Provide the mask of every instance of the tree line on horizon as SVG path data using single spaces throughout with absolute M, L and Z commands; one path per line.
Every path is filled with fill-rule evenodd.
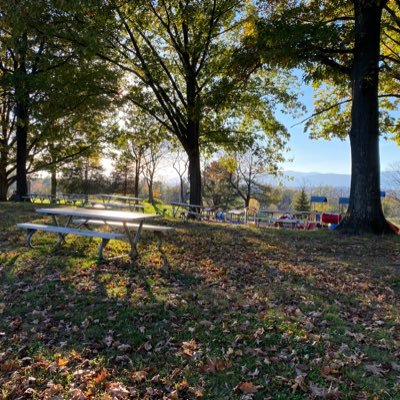
M 293 71 L 302 71 L 304 81 L 315 87 L 315 111 L 304 123 L 311 136 L 317 138 L 350 137 L 352 160 L 352 176 L 349 208 L 339 228 L 351 232 L 391 233 L 383 213 L 380 194 L 379 138 L 382 133 L 397 139 L 399 122 L 393 117 L 398 102 L 400 25 L 399 0 L 343 0 L 333 3 L 325 0 L 299 1 L 235 0 L 171 1 L 141 0 L 134 1 L 102 0 L 61 1 L 57 0 L 0 0 L 0 109 L 2 125 L 0 136 L 0 199 L 5 200 L 9 186 L 16 183 L 16 198 L 20 199 L 27 194 L 27 175 L 43 170 L 49 171 L 54 178 L 63 165 L 83 155 L 113 144 L 122 169 L 125 157 L 133 154 L 132 143 L 140 145 L 150 158 L 156 154 L 152 149 L 164 142 L 185 152 L 188 160 L 189 200 L 191 204 L 201 204 L 203 190 L 200 157 L 222 151 L 234 154 L 258 154 L 271 173 L 278 173 L 289 135 L 288 130 L 274 117 L 277 110 L 296 115 L 303 109 L 298 99 L 298 81 Z M 246 178 L 242 176 L 236 183 L 239 192 Z

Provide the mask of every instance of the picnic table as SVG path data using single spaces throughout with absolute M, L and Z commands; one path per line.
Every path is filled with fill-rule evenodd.
M 247 218 L 246 219 L 247 215 L 245 207 L 244 209 L 232 209 L 228 211 L 227 210 L 228 220 L 232 223 L 245 223 Z
M 255 220 L 256 210 L 254 207 L 244 207 L 246 208 L 236 209 L 232 209 L 226 212 L 227 216 L 227 220 L 231 222 L 232 223 L 246 223 Z
M 86 194 L 66 193 L 62 193 L 61 195 L 61 199 L 63 200 L 65 204 L 82 205 L 82 206 L 86 204 L 88 200 L 88 195 Z
M 97 202 L 92 202 L 93 207 L 103 207 L 109 209 L 116 209 L 116 208 L 120 209 L 129 208 L 130 211 L 136 211 L 138 210 L 144 213 L 144 205 L 138 203 L 144 200 L 138 197 L 128 196 L 115 195 L 105 194 L 99 194 L 95 196 L 99 198 L 103 201 L 101 203 Z
M 49 200 L 50 203 L 55 202 L 59 202 L 59 199 L 55 196 L 51 194 L 39 193 L 35 193 L 31 192 L 33 193 L 27 193 L 27 195 L 26 196 L 22 196 L 22 199 L 25 201 L 29 200 L 33 202 L 34 202 L 37 200 L 39 200 L 42 205 L 46 200 Z
M 280 210 L 264 209 L 257 212 L 255 219 L 258 227 L 263 223 L 267 223 L 267 226 L 272 226 L 284 228 L 298 228 L 310 219 L 312 212 L 308 211 L 286 210 Z
M 197 218 L 197 219 L 201 219 L 203 216 L 203 212 L 205 212 L 208 216 L 210 211 L 209 207 L 199 205 L 177 202 L 173 202 L 169 204 L 172 206 L 172 215 L 175 219 L 179 211 L 181 217 L 183 217 L 187 219 L 191 216 L 193 216 Z
M 98 237 L 102 239 L 98 251 L 99 258 L 104 259 L 103 254 L 103 250 L 110 239 L 127 240 L 130 245 L 130 250 L 129 255 L 133 258 L 138 255 L 137 246 L 141 236 L 142 230 L 149 230 L 156 234 L 159 241 L 159 249 L 161 249 L 161 235 L 173 230 L 173 228 L 165 226 L 149 225 L 144 223 L 154 219 L 159 215 L 102 209 L 91 209 L 63 207 L 61 208 L 43 208 L 35 210 L 40 214 L 51 216 L 53 221 L 53 225 L 43 225 L 27 223 L 17 224 L 19 228 L 28 230 L 26 244 L 32 248 L 31 239 L 33 234 L 38 231 L 44 231 L 57 233 L 59 238 L 57 245 L 64 243 L 66 235 L 71 234 L 92 237 Z M 111 232 L 89 230 L 89 226 L 109 227 Z M 112 228 L 118 228 L 122 230 L 122 233 L 113 231 Z M 61 223 L 61 218 L 66 218 L 64 224 Z M 72 227 L 73 222 L 78 226 Z

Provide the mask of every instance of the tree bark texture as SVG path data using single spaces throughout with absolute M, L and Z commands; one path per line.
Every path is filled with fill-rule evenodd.
M 153 180 L 152 178 L 147 180 L 148 188 L 148 199 L 151 204 L 154 205 L 154 197 L 153 184 Z
M 379 234 L 391 232 L 383 214 L 380 195 L 379 127 L 378 87 L 380 44 L 380 31 L 382 6 L 379 1 L 371 1 L 367 2 L 359 0 L 355 2 L 355 50 L 352 74 L 352 90 L 353 94 L 350 137 L 352 164 L 352 172 L 349 207 L 345 216 L 338 229 L 350 233 L 374 233 Z
M 194 146 L 194 147 L 188 150 L 187 152 L 189 160 L 189 167 L 188 171 L 189 175 L 190 193 L 189 204 L 201 205 L 202 201 L 202 182 L 201 177 L 200 156 L 200 152 L 199 147 Z
M 140 178 L 141 164 L 140 160 L 136 160 L 135 163 L 135 167 L 134 186 L 134 197 L 139 197 L 139 188 Z
M 17 119 L 16 134 L 16 141 L 17 145 L 16 160 L 17 164 L 16 169 L 16 199 L 19 201 L 23 201 L 22 196 L 26 196 L 28 192 L 27 175 L 27 171 L 26 169 L 28 154 L 27 144 L 28 136 L 29 116 L 27 102 L 21 101 L 16 103 L 16 115 Z
M 3 144 L 0 139 L 0 146 L 2 146 L 2 151 L 0 151 L 0 201 L 6 201 L 7 199 L 8 189 L 9 185 L 7 169 L 8 165 L 8 154 L 6 149 L 5 148 L 6 144 L 6 139 L 5 139 Z
M 1 163 L 0 168 L 0 201 L 6 201 L 7 199 L 8 188 L 7 173 L 6 165 L 2 165 Z
M 52 198 L 51 202 L 55 203 L 56 202 L 57 188 L 57 171 L 55 165 L 51 170 L 51 194 Z
M 180 176 L 180 201 L 182 204 L 185 200 L 184 185 L 184 181 L 182 176 L 180 174 L 179 178 Z

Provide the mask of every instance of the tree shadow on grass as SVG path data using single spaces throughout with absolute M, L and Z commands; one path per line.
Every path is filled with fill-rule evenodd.
M 189 222 L 178 226 L 180 233 L 166 241 L 165 249 L 171 266 L 170 273 L 162 272 L 157 254 L 142 257 L 134 267 L 125 259 L 102 264 L 95 262 L 95 245 L 80 238 L 71 241 L 56 254 L 50 255 L 46 250 L 25 252 L 6 265 L 1 274 L 8 276 L 7 286 L 2 288 L 5 306 L 0 326 L 0 346 L 11 349 L 7 357 L 15 362 L 5 374 L 10 381 L 14 372 L 29 367 L 36 380 L 32 387 L 42 394 L 50 380 L 61 385 L 66 392 L 72 388 L 91 390 L 96 394 L 107 391 L 112 381 L 120 381 L 137 391 L 131 398 L 145 398 L 149 386 L 154 392 L 152 399 L 170 395 L 183 379 L 189 387 L 201 386 L 209 398 L 240 398 L 241 393 L 232 389 L 244 379 L 249 379 L 261 387 L 255 399 L 278 392 L 287 398 L 296 398 L 289 386 L 295 375 L 294 365 L 307 363 L 307 359 L 322 357 L 329 343 L 317 338 L 329 335 L 351 344 L 346 334 L 347 329 L 355 330 L 352 320 L 357 315 L 356 324 L 368 323 L 374 329 L 373 314 L 381 310 L 378 303 L 367 304 L 366 299 L 386 294 L 387 276 L 380 282 L 375 274 L 356 264 L 368 259 L 372 263 L 379 258 L 380 251 L 371 249 L 369 259 L 365 254 L 363 240 L 352 243 L 334 242 L 328 237 L 308 236 L 294 232 L 271 232 L 216 225 L 212 226 Z M 289 383 L 274 381 L 265 386 L 264 376 L 283 376 Z M 183 384 L 179 390 L 183 398 L 196 398 Z M 341 257 L 340 248 L 353 250 L 355 257 Z M 77 371 L 92 371 L 94 376 L 83 379 Z M 132 378 L 132 371 L 142 371 L 143 378 Z M 152 245 L 145 241 L 142 250 L 150 250 Z M 385 251 L 392 245 L 376 243 Z M 382 307 L 394 297 L 388 297 L 381 301 Z M 310 367 L 318 380 L 324 378 Z M 107 370 L 108 377 L 101 378 L 102 370 Z M 15 389 L 8 398 L 18 397 Z M 333 344 L 334 351 L 340 347 L 340 342 Z M 258 374 L 248 375 L 257 369 Z

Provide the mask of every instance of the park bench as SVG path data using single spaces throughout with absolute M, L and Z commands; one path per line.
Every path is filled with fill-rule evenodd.
M 153 233 L 156 237 L 158 242 L 158 249 L 161 250 L 162 242 L 162 237 L 168 233 L 171 233 L 175 231 L 175 228 L 167 226 L 158 225 L 142 224 L 141 229 L 143 231 L 149 231 Z M 72 221 L 80 226 L 84 226 L 88 227 L 89 225 L 100 226 L 106 226 L 118 228 L 124 228 L 124 223 L 120 222 L 113 221 L 109 221 L 90 219 L 75 219 Z M 135 230 L 139 229 L 140 225 L 139 223 L 125 223 L 125 226 L 131 230 Z
M 111 239 L 118 239 L 120 240 L 126 238 L 125 234 L 113 232 L 103 232 L 74 228 L 59 226 L 49 225 L 45 225 L 30 223 L 17 223 L 18 228 L 23 229 L 27 229 L 26 245 L 31 248 L 35 247 L 31 244 L 32 235 L 38 231 L 57 233 L 59 237 L 57 244 L 61 244 L 64 240 L 66 235 L 70 234 L 82 236 L 93 237 L 97 237 L 102 239 L 98 249 L 98 255 L 100 259 L 103 259 L 103 250 L 107 244 Z

